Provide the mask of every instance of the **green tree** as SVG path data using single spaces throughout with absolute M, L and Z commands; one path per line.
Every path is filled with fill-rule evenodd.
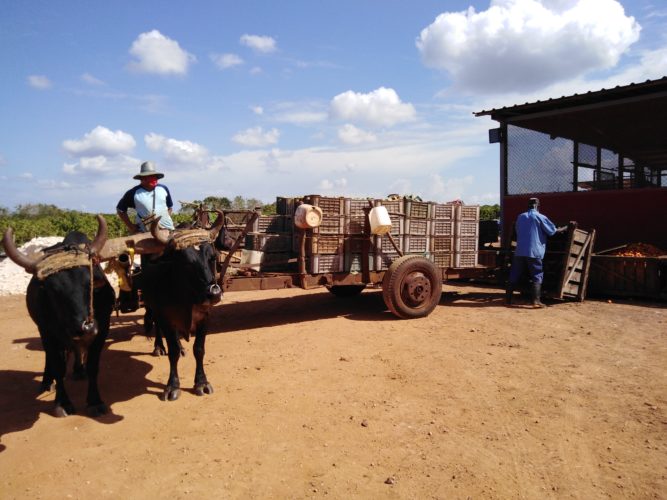
M 480 220 L 494 220 L 500 218 L 500 206 L 497 204 L 493 205 L 480 205 Z

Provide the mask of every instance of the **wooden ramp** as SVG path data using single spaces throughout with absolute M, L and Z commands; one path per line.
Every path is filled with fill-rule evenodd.
M 559 279 L 556 284 L 556 288 L 553 294 L 554 298 L 565 299 L 575 299 L 582 302 L 585 298 L 589 279 L 592 251 L 595 239 L 595 230 L 588 232 L 579 229 L 573 224 L 568 231 L 568 239 L 564 249 Z

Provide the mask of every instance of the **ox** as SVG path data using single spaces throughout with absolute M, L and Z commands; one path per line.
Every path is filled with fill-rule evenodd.
M 221 300 L 222 292 L 216 281 L 215 269 L 217 258 L 217 252 L 212 243 L 216 238 L 224 222 L 223 214 L 218 211 L 218 218 L 210 229 L 186 229 L 176 230 L 167 237 L 158 230 L 158 220 L 150 228 L 154 238 L 162 244 L 164 249 L 161 255 L 145 260 L 140 274 L 135 277 L 136 286 L 141 289 L 145 307 L 151 311 L 152 317 L 166 341 L 170 366 L 169 378 L 162 399 L 172 401 L 180 397 L 180 382 L 178 372 L 178 363 L 181 352 L 178 338 L 183 337 L 187 342 L 191 334 L 195 336 L 193 351 L 196 362 L 194 390 L 197 395 L 211 394 L 213 389 L 206 376 L 203 364 L 207 323 L 211 307 Z
M 85 370 L 88 380 L 87 402 L 88 412 L 92 417 L 108 413 L 108 408 L 100 397 L 97 380 L 101 352 L 108 334 L 111 314 L 115 303 L 115 294 L 99 265 L 93 262 L 93 257 L 103 246 L 107 237 L 107 227 L 104 218 L 98 215 L 98 231 L 92 243 L 82 232 L 70 232 L 62 243 L 48 249 L 45 256 L 39 259 L 33 259 L 21 253 L 14 244 L 12 228 L 8 228 L 4 235 L 3 244 L 8 257 L 17 264 L 33 275 L 26 292 L 26 301 L 29 314 L 37 326 L 46 358 L 41 391 L 49 390 L 54 380 L 56 387 L 54 415 L 62 417 L 75 413 L 75 409 L 66 391 L 64 383 L 68 355 L 71 351 L 75 356 L 75 369 L 85 360 Z
M 152 355 L 156 357 L 166 355 L 167 351 L 164 345 L 162 332 L 155 324 L 150 307 L 146 307 L 144 317 L 144 333 L 148 338 L 155 329 L 154 342 L 154 347 Z M 228 251 L 235 245 L 235 240 L 229 236 L 224 226 L 219 231 L 214 243 L 215 249 L 219 251 Z M 204 222 L 198 220 L 197 223 L 181 223 L 175 227 L 177 230 L 182 229 L 208 229 L 208 214 L 204 212 L 205 217 Z M 181 356 L 186 356 L 186 351 L 180 342 L 179 337 L 179 347 Z

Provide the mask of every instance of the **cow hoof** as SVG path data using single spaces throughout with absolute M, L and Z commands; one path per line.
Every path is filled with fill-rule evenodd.
M 73 406 L 74 405 L 68 404 L 64 405 L 56 405 L 54 409 L 54 416 L 60 418 L 66 417 L 70 415 L 75 414 L 75 410 Z
M 158 357 L 160 356 L 164 356 L 167 354 L 165 349 L 162 347 L 155 347 L 152 353 L 152 356 Z
M 199 384 L 195 386 L 195 394 L 198 396 L 202 396 L 206 394 L 210 394 L 209 395 L 213 393 L 213 388 L 210 383 L 206 382 L 208 383 Z
M 165 401 L 173 401 L 177 400 L 180 396 L 181 392 L 179 388 L 169 388 L 169 387 L 164 390 L 162 399 Z
M 41 382 L 39 388 L 38 395 L 43 393 L 46 392 L 51 392 L 53 389 L 53 382 Z
M 88 415 L 91 417 L 98 417 L 106 414 L 109 412 L 109 408 L 103 403 L 100 403 L 100 404 L 88 406 L 87 411 Z

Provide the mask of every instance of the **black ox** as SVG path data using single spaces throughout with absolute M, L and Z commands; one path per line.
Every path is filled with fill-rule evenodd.
M 196 369 L 194 381 L 194 392 L 198 395 L 211 394 L 213 389 L 206 376 L 204 369 L 205 339 L 210 308 L 221 300 L 222 292 L 216 281 L 216 265 L 218 253 L 213 244 L 224 222 L 223 214 L 218 211 L 218 218 L 210 229 L 188 229 L 176 230 L 167 237 L 157 229 L 157 222 L 150 228 L 154 238 L 164 245 L 163 253 L 150 259 L 144 259 L 141 272 L 135 279 L 136 286 L 141 290 L 144 303 L 166 341 L 170 366 L 170 374 L 163 396 L 164 400 L 176 400 L 180 395 L 180 381 L 178 373 L 178 363 L 181 352 L 179 342 L 180 336 L 189 341 L 190 334 L 195 336 L 193 351 L 196 362 Z
M 92 260 L 95 254 L 103 247 L 107 237 L 106 221 L 98 215 L 98 230 L 92 244 L 85 234 L 75 231 L 68 234 L 62 243 L 45 250 L 45 257 L 33 259 L 21 253 L 14 244 L 12 228 L 8 228 L 4 234 L 3 245 L 9 258 L 33 275 L 26 292 L 26 300 L 29 313 L 38 328 L 46 359 L 40 392 L 48 391 L 55 380 L 56 387 L 54 415 L 62 417 L 75 413 L 75 409 L 65 389 L 64 380 L 66 374 L 68 354 L 75 353 L 75 370 L 81 369 L 81 362 L 85 362 L 85 374 L 88 379 L 87 404 L 89 415 L 98 416 L 108 412 L 108 408 L 100 397 L 97 380 L 101 352 L 109 332 L 110 318 L 115 302 L 114 292 L 99 265 Z

